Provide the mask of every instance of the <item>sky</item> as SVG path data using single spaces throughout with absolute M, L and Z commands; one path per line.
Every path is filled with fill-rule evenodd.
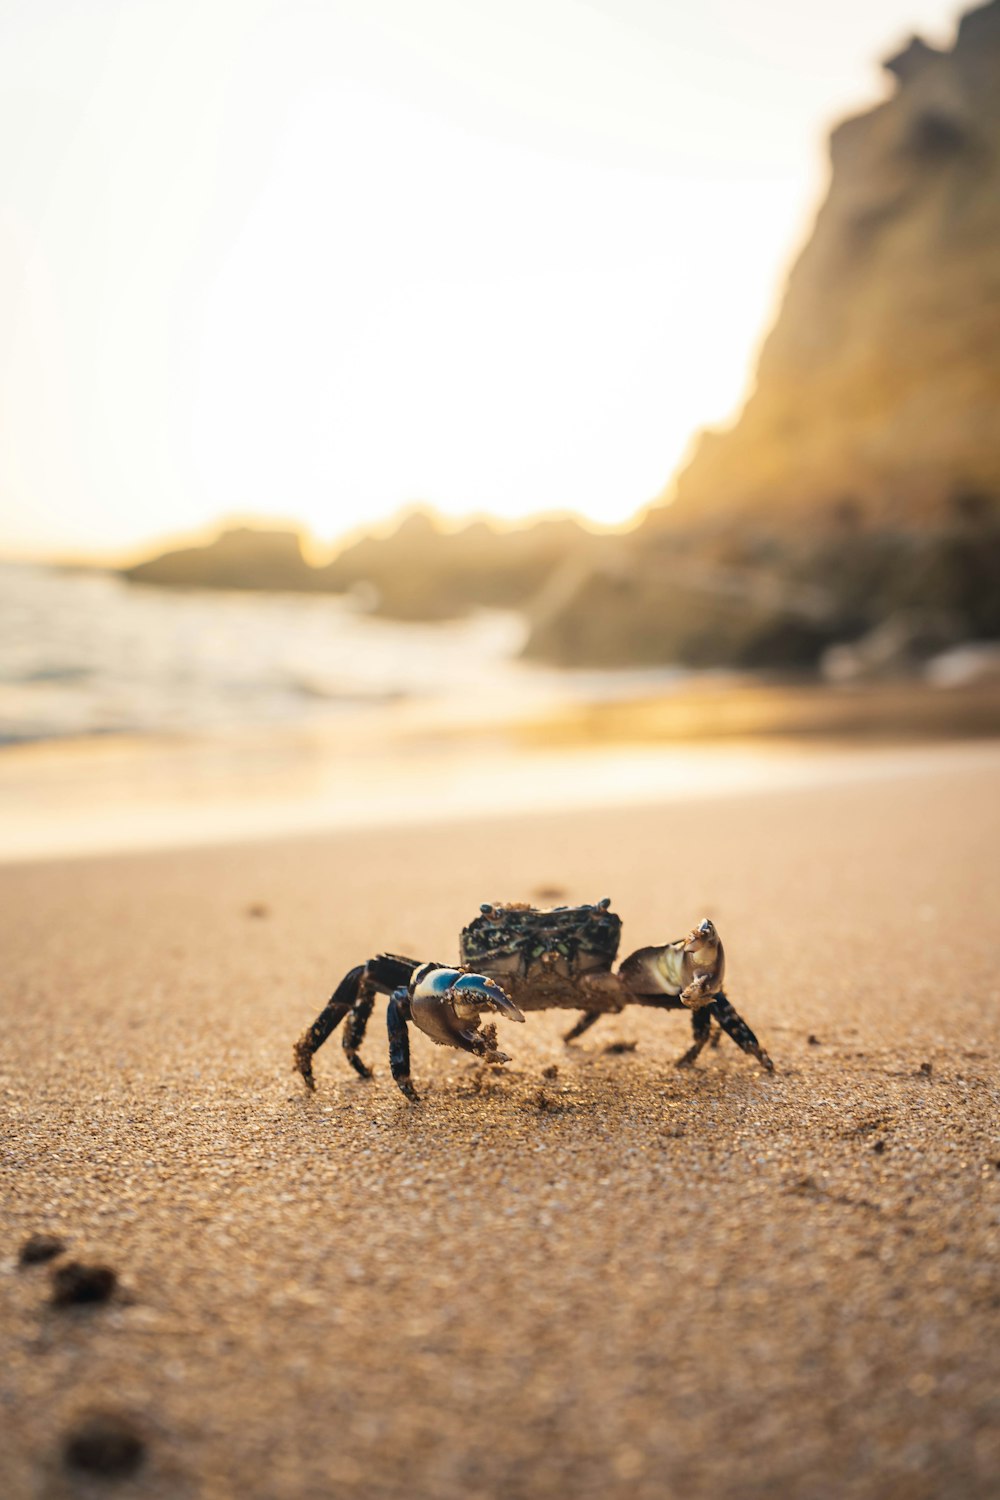
M 622 524 L 662 492 L 699 428 L 731 420 L 748 388 L 755 352 L 777 308 L 781 284 L 825 190 L 827 131 L 840 117 L 874 105 L 890 88 L 877 63 L 915 32 L 947 45 L 961 6 L 926 0 L 542 0 L 0 0 L 0 550 L 9 555 L 118 555 L 234 515 L 297 518 L 324 542 L 422 502 L 451 517 L 484 512 L 508 519 L 569 508 L 600 524 Z

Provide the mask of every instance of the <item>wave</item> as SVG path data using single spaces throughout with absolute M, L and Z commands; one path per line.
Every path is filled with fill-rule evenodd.
M 111 572 L 0 563 L 0 744 L 84 736 L 201 734 L 255 727 L 295 727 L 422 703 L 446 716 L 503 717 L 530 706 L 570 699 L 630 696 L 677 674 L 568 672 L 518 660 L 526 625 L 518 614 L 488 610 L 453 622 L 418 624 L 393 622 L 359 613 L 355 602 L 331 596 L 174 590 L 133 585 Z

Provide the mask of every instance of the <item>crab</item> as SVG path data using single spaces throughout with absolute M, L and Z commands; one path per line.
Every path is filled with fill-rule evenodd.
M 573 1043 L 604 1014 L 620 1012 L 627 1004 L 692 1011 L 694 1042 L 676 1065 L 691 1066 L 712 1035 L 712 1020 L 745 1052 L 757 1058 L 765 1070 L 773 1071 L 771 1059 L 722 991 L 726 957 L 713 921 L 704 918 L 682 939 L 635 950 L 614 970 L 623 925 L 606 898 L 593 905 L 539 909 L 524 903 L 482 904 L 479 915 L 460 933 L 460 964 L 456 967 L 383 953 L 348 971 L 322 1012 L 294 1046 L 294 1066 L 310 1090 L 314 1088 L 312 1056 L 346 1017 L 342 1043 L 349 1062 L 364 1079 L 372 1074 L 358 1053 L 378 993 L 389 995 L 387 1016 L 391 1075 L 409 1100 L 419 1101 L 410 1076 L 408 1021 L 437 1043 L 469 1052 L 493 1064 L 511 1060 L 496 1047 L 496 1024 L 480 1025 L 484 1013 L 523 1023 L 523 1012 L 553 1008 L 579 1009 L 584 1012 L 563 1039 Z

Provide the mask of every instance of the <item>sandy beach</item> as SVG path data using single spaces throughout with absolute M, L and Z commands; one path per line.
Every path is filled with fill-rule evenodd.
M 935 1500 L 1000 1494 L 1000 750 L 982 743 L 971 760 L 960 746 L 882 774 L 660 803 L 363 829 L 231 845 L 0 866 L 5 1023 L 0 1040 L 5 1125 L 0 1303 L 0 1492 L 10 1500 L 66 1500 L 109 1493 L 108 1479 L 81 1471 L 79 1433 L 93 1411 L 115 1414 L 135 1433 L 134 1470 L 113 1491 L 156 1500 L 324 1500 L 328 1497 L 679 1497 Z M 673 1067 L 690 1040 L 687 1017 L 629 1009 L 565 1048 L 566 1015 L 546 1013 L 501 1033 L 514 1062 L 489 1073 L 416 1034 L 411 1045 L 422 1105 L 411 1107 L 390 1081 L 381 1002 L 363 1050 L 377 1073 L 366 1084 L 348 1070 L 337 1036 L 317 1055 L 315 1095 L 290 1073 L 291 1046 L 348 967 L 382 948 L 446 959 L 481 899 L 595 900 L 608 894 L 624 919 L 624 950 L 676 936 L 710 914 L 727 944 L 729 995 L 776 1061 L 770 1076 L 725 1039 L 691 1071 Z M 109 1265 L 119 1280 L 108 1302 L 54 1305 L 53 1269 L 70 1259 Z M 52 1263 L 20 1265 L 20 1246 L 44 1231 L 67 1245 Z

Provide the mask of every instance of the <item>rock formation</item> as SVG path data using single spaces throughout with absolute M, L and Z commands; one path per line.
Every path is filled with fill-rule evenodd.
M 123 570 L 124 576 L 131 581 L 172 587 L 255 590 L 300 590 L 315 588 L 315 571 L 303 558 L 300 535 L 294 530 L 266 530 L 247 527 L 226 529 L 211 542 L 169 551 Z
M 522 527 L 501 530 L 482 520 L 445 532 L 425 512 L 412 511 L 387 536 L 367 536 L 345 547 L 327 565 L 311 566 L 303 555 L 301 534 L 295 530 L 267 530 L 244 527 L 228 529 L 208 543 L 169 551 L 123 570 L 129 581 L 173 587 L 336 593 L 352 595 L 359 607 L 394 618 L 424 621 L 458 617 L 477 607 L 519 608 L 536 595 L 553 571 L 570 557 L 596 556 L 600 540 L 571 519 L 540 520 Z
M 807 516 L 845 502 L 860 508 L 867 520 L 915 522 L 943 515 L 957 491 L 1000 493 L 1000 8 L 996 1 L 962 19 L 953 51 L 940 53 L 916 40 L 884 65 L 898 80 L 894 97 L 834 130 L 831 141 L 832 183 L 809 242 L 790 276 L 778 320 L 761 353 L 755 386 L 735 429 L 705 437 L 676 485 L 676 520 L 721 512 L 744 515 Z
M 326 587 L 355 593 L 379 612 L 395 618 L 421 620 L 459 616 L 476 607 L 522 608 L 537 592 L 555 568 L 568 558 L 596 554 L 598 539 L 573 520 L 540 520 L 528 526 L 502 530 L 480 520 L 451 531 L 442 531 L 425 512 L 416 511 L 408 515 L 396 531 L 386 538 L 366 537 L 340 552 L 322 572 Z
M 885 65 L 896 81 L 894 96 L 833 131 L 831 184 L 810 240 L 790 275 L 777 321 L 763 348 L 752 393 L 733 428 L 701 435 L 690 463 L 609 568 L 565 588 L 559 606 L 538 612 L 529 650 L 564 661 L 681 661 L 699 665 L 812 666 L 828 643 L 862 634 L 898 611 L 948 611 L 967 636 L 1000 636 L 1000 0 L 965 15 L 952 50 L 940 52 L 915 39 Z

